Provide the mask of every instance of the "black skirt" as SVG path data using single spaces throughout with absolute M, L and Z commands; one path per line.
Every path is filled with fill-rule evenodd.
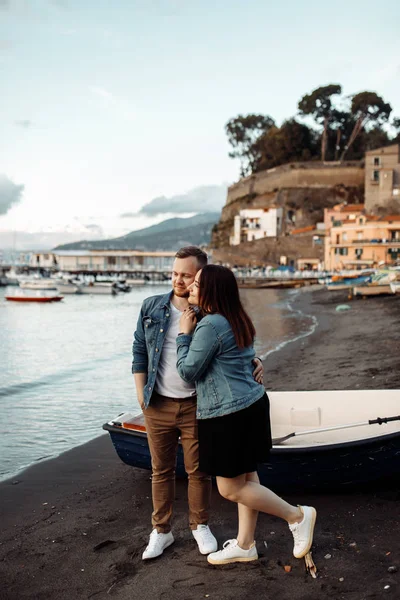
M 200 470 L 211 475 L 232 478 L 242 474 L 256 471 L 258 463 L 268 461 L 270 450 L 272 446 L 269 401 L 266 392 L 263 397 L 245 409 L 219 417 L 207 419 L 199 419 L 198 424 L 200 463 Z

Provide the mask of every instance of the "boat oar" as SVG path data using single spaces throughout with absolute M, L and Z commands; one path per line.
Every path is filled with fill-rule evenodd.
M 350 428 L 368 425 L 388 423 L 393 421 L 400 420 L 400 415 L 398 416 L 389 417 L 383 418 L 379 418 L 372 420 L 344 425 L 341 425 L 324 428 L 298 432 L 293 432 L 285 436 L 278 438 L 272 440 L 273 445 L 278 445 L 287 440 L 293 437 L 312 434 L 317 433 Z

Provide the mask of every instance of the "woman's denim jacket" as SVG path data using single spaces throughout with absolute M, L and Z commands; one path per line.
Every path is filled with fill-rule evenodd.
M 177 367 L 179 374 L 186 382 L 196 382 L 197 398 L 197 418 L 202 419 L 222 416 L 246 408 L 262 397 L 265 391 L 264 386 L 256 382 L 253 378 L 252 372 L 254 368 L 252 362 L 255 356 L 253 345 L 240 350 L 237 346 L 232 329 L 228 321 L 222 315 L 212 314 L 204 317 L 197 325 L 193 335 L 178 335 L 177 340 Z

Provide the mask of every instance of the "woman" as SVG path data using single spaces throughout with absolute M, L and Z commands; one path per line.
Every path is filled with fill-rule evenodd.
M 286 520 L 294 538 L 294 556 L 301 559 L 311 548 L 316 515 L 316 509 L 306 506 L 292 506 L 265 487 L 260 485 L 257 473 L 257 463 L 268 460 L 269 451 L 272 446 L 269 415 L 269 400 L 263 386 L 254 381 L 251 371 L 255 330 L 241 303 L 236 279 L 230 269 L 215 265 L 207 265 L 197 273 L 194 283 L 189 287 L 189 303 L 200 308 L 203 317 L 198 324 L 195 311 L 191 307 L 184 312 L 180 320 L 180 332 L 177 338 L 177 368 L 180 375 L 186 382 L 196 382 L 200 456 L 200 470 L 216 476 L 219 493 L 225 498 L 238 504 L 239 525 L 237 538 L 224 543 L 222 550 L 209 554 L 208 561 L 212 564 L 225 564 L 233 562 L 246 562 L 258 559 L 254 534 L 259 510 Z

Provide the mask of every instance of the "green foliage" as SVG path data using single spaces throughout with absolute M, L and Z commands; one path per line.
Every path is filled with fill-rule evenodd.
M 229 154 L 230 157 L 240 159 L 241 166 L 240 168 L 241 176 L 246 176 L 252 172 L 257 161 L 258 157 L 256 149 L 256 145 L 259 138 L 267 132 L 275 124 L 272 118 L 268 116 L 254 114 L 250 114 L 245 116 L 239 115 L 235 118 L 231 119 L 225 126 L 225 130 L 227 134 L 229 142 L 234 149 Z
M 341 85 L 337 84 L 331 84 L 316 89 L 310 94 L 306 95 L 299 101 L 298 105 L 299 113 L 304 116 L 308 115 L 312 115 L 316 121 L 323 122 L 326 117 L 330 117 L 332 112 L 332 101 L 331 96 L 341 94 L 342 90 Z
M 362 159 L 366 151 L 394 143 L 400 142 L 400 118 L 394 118 L 389 125 L 389 120 L 392 109 L 376 92 L 364 91 L 352 96 L 347 108 L 343 108 L 342 88 L 340 84 L 331 84 L 317 88 L 310 93 L 303 96 L 298 103 L 299 116 L 311 118 L 313 122 L 311 126 L 297 121 L 293 118 L 286 120 L 279 128 L 270 116 L 254 114 L 232 118 L 225 127 L 229 142 L 233 149 L 228 156 L 240 159 L 240 175 L 245 176 L 255 172 L 295 161 L 321 160 L 326 161 L 350 159 L 355 160 Z
M 258 157 L 254 167 L 254 172 L 271 168 L 288 162 L 303 161 L 311 160 L 316 154 L 316 146 L 313 132 L 305 125 L 298 123 L 296 120 L 292 119 L 284 122 L 280 128 L 276 127 L 272 128 L 256 141 L 256 149 Z

